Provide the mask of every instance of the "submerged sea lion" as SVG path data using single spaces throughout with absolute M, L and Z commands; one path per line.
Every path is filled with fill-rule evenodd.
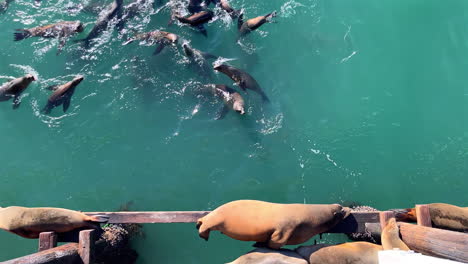
M 0 3 L 0 13 L 2 13 L 6 11 L 7 10 L 10 3 L 14 1 L 12 0 L 6 0 Z
M 122 18 L 117 25 L 117 27 L 121 32 L 125 26 L 126 23 L 138 15 L 143 9 L 148 2 L 150 0 L 135 0 L 135 1 L 131 3 L 124 7 L 123 8 L 123 13 Z
M 433 227 L 450 230 L 462 232 L 468 232 L 468 207 L 460 207 L 453 205 L 442 203 L 434 203 L 428 204 L 432 225 Z M 416 211 L 415 208 L 410 208 L 408 209 L 397 209 L 393 210 L 395 213 L 395 217 L 400 221 L 410 221 L 414 222 L 417 221 Z
M 221 72 L 225 74 L 237 83 L 237 84 L 242 90 L 246 91 L 246 89 L 249 89 L 254 91 L 260 94 L 261 95 L 264 102 L 269 102 L 268 98 L 254 78 L 249 74 L 246 72 L 231 66 L 224 64 L 220 64 L 222 65 L 217 65 L 213 68 L 217 71 Z
M 99 36 L 103 31 L 107 29 L 109 22 L 115 17 L 121 18 L 122 14 L 123 0 L 114 0 L 114 1 L 106 11 L 101 15 L 92 29 L 89 33 L 86 38 L 76 41 L 81 41 L 85 42 L 85 46 L 88 47 L 91 40 Z
M 213 71 L 211 63 L 210 64 L 209 59 L 217 59 L 218 57 L 209 53 L 205 52 L 203 52 L 190 46 L 187 42 L 183 42 L 182 46 L 185 56 L 189 59 L 190 63 L 191 66 L 195 67 L 198 72 L 198 74 L 206 78 L 207 79 L 211 79 L 213 76 Z
M 302 256 L 295 252 L 291 250 L 281 249 L 283 250 L 274 250 L 266 248 L 258 248 L 251 251 L 246 254 L 241 256 L 232 262 L 226 264 L 309 264 Z
M 241 95 L 235 90 L 225 85 L 215 84 L 210 84 L 205 86 L 210 89 L 212 93 L 223 101 L 224 105 L 217 117 L 218 120 L 224 118 L 227 113 L 231 110 L 235 111 L 244 116 L 245 112 L 244 105 L 245 105 L 244 101 Z
M 36 27 L 28 29 L 15 29 L 20 32 L 14 33 L 14 40 L 19 41 L 31 37 L 57 38 L 59 38 L 59 44 L 57 54 L 59 54 L 65 45 L 69 37 L 84 30 L 83 24 L 79 21 L 64 21 L 59 23 Z
M 63 112 L 66 112 L 70 105 L 72 94 L 73 96 L 76 86 L 85 78 L 82 76 L 78 76 L 71 81 L 65 84 L 51 88 L 54 92 L 49 98 L 47 103 L 43 110 L 44 114 L 49 114 L 53 108 L 63 104 Z
M 197 28 L 204 36 L 207 36 L 207 32 L 203 24 L 208 22 L 214 17 L 214 13 L 212 11 L 206 10 L 205 11 L 201 11 L 192 15 L 188 17 L 181 17 L 180 15 L 176 15 L 175 18 L 179 20 L 181 23 L 188 24 L 193 27 Z
M 281 204 L 250 200 L 238 200 L 222 205 L 207 215 L 197 220 L 197 227 L 201 238 L 208 240 L 210 231 L 217 230 L 230 237 L 238 240 L 247 241 L 254 241 L 266 244 L 269 248 L 278 249 L 285 245 L 293 245 L 300 244 L 308 240 L 312 237 L 328 230 L 348 216 L 350 212 L 349 208 L 345 208 L 338 204 L 323 205 L 305 204 Z
M 40 233 L 50 231 L 61 233 L 84 227 L 89 228 L 98 228 L 100 223 L 107 222 L 107 216 L 88 216 L 80 212 L 66 209 L 56 208 L 30 208 L 14 206 L 4 208 L 0 208 L 0 228 L 7 231 L 14 233 L 25 238 L 38 238 Z
M 21 102 L 20 101 L 20 95 L 24 92 L 31 82 L 36 80 L 34 76 L 30 74 L 24 76 L 23 77 L 17 78 L 4 84 L 0 87 L 0 101 L 7 101 L 13 98 L 13 109 L 17 109 L 19 106 Z
M 178 41 L 178 36 L 175 34 L 168 32 L 157 30 L 152 32 L 137 34 L 135 37 L 131 38 L 122 44 L 123 45 L 127 45 L 137 40 L 142 41 L 146 41 L 150 43 L 151 44 L 158 44 L 157 48 L 156 49 L 153 54 L 153 55 L 157 55 L 158 54 L 163 50 L 166 45 L 170 44 L 175 45 Z
M 276 11 L 273 12 L 266 15 L 250 19 L 244 22 L 243 15 L 243 13 L 240 14 L 238 20 L 238 28 L 240 37 L 244 36 L 254 30 L 255 30 L 267 22 L 273 22 L 270 20 L 274 17 L 276 17 L 277 13 Z

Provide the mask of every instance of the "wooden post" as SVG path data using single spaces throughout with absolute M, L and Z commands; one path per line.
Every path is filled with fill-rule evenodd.
M 94 230 L 90 229 L 92 230 L 86 230 L 80 231 L 79 235 L 79 239 L 78 252 L 82 260 L 83 264 L 92 264 L 94 259 L 94 245 L 95 241 L 94 234 Z
M 390 219 L 395 217 L 394 212 L 390 211 L 383 211 L 379 213 L 380 218 L 380 222 L 381 230 L 383 230 L 387 224 Z
M 64 263 L 76 263 L 80 261 L 78 253 L 78 247 L 77 243 L 70 243 L 60 246 L 56 247 L 29 255 L 14 259 L 1 262 L 3 264 L 48 264 L 55 263 L 53 264 Z
M 417 223 L 418 225 L 428 227 L 432 227 L 431 217 L 430 215 L 429 206 L 427 205 L 416 205 L 415 210 L 416 208 Z
M 38 250 L 39 252 L 45 250 L 53 248 L 57 246 L 57 236 L 55 232 L 43 232 L 39 234 L 39 243 Z

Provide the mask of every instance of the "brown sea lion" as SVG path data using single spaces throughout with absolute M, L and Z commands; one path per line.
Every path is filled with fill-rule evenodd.
M 225 74 L 229 77 L 236 82 L 236 83 L 242 90 L 246 91 L 246 89 L 249 89 L 254 91 L 260 94 L 264 102 L 269 102 L 268 98 L 261 88 L 257 82 L 251 75 L 244 71 L 228 65 L 225 64 L 215 65 L 214 69 Z
M 79 21 L 64 21 L 57 23 L 44 26 L 36 27 L 28 29 L 15 29 L 20 32 L 14 33 L 14 40 L 19 41 L 31 37 L 57 38 L 59 39 L 59 44 L 58 48 L 57 55 L 61 52 L 67 41 L 69 37 L 84 30 L 83 24 Z
M 384 250 L 393 250 L 394 248 L 398 248 L 398 249 L 407 251 L 410 250 L 408 246 L 400 239 L 399 228 L 397 225 L 395 218 L 391 218 L 386 225 L 382 232 L 381 239 L 382 245 Z
M 227 113 L 231 110 L 235 111 L 244 116 L 245 112 L 244 105 L 245 105 L 244 101 L 241 95 L 235 90 L 225 85 L 217 84 L 210 84 L 205 86 L 210 89 L 213 94 L 222 100 L 223 100 L 224 106 L 218 115 L 216 119 L 223 119 Z
M 455 231 L 464 232 L 468 232 L 468 207 L 460 207 L 453 205 L 442 203 L 434 203 L 428 204 L 432 225 L 433 227 Z M 416 212 L 415 208 L 409 208 L 407 209 L 394 209 L 395 217 L 400 221 L 405 221 L 416 222 L 417 220 Z
M 20 95 L 24 92 L 31 82 L 36 80 L 34 76 L 30 74 L 24 76 L 23 77 L 17 78 L 4 84 L 0 87 L 0 101 L 7 101 L 13 98 L 13 109 L 17 109 L 19 106 L 21 102 L 20 101 Z
M 283 250 L 274 250 L 266 248 L 258 248 L 251 251 L 246 254 L 241 256 L 232 262 L 226 264 L 309 264 L 302 256 L 295 252 L 291 250 L 281 249 Z
M 81 41 L 85 43 L 85 47 L 88 47 L 91 40 L 97 37 L 108 28 L 109 23 L 114 17 L 118 17 L 118 19 L 121 19 L 123 6 L 123 0 L 114 0 L 114 1 L 109 7 L 98 19 L 96 23 L 92 29 L 89 33 L 86 38 L 78 40 L 75 42 L 80 42 Z
M 345 243 L 337 245 L 326 245 L 320 244 L 309 246 L 302 246 L 296 249 L 296 252 L 307 260 L 309 264 L 378 264 L 378 251 L 384 250 L 382 246 L 366 242 L 353 242 L 349 243 Z
M 208 10 L 204 10 L 194 14 L 188 17 L 183 17 L 179 15 L 174 16 L 182 23 L 187 24 L 188 24 L 193 27 L 197 28 L 204 36 L 207 36 L 207 32 L 203 24 L 208 22 L 214 17 L 214 13 L 213 12 Z
M 151 44 L 158 44 L 158 45 L 153 55 L 157 55 L 158 54 L 163 50 L 166 45 L 171 44 L 175 45 L 178 41 L 178 36 L 175 34 L 163 31 L 158 30 L 150 32 L 138 34 L 126 41 L 123 45 L 127 45 L 137 40 L 142 41 L 146 41 L 150 43 Z
M 63 105 L 63 112 L 66 112 L 70 105 L 71 99 L 74 93 L 76 86 L 81 83 L 84 78 L 83 76 L 78 76 L 71 81 L 59 86 L 53 87 L 52 90 L 54 91 L 49 98 L 47 103 L 43 110 L 44 114 L 49 114 L 52 109 L 60 105 Z
M 266 15 L 250 19 L 244 22 L 243 17 L 243 13 L 240 14 L 238 20 L 238 28 L 240 37 L 244 36 L 254 30 L 255 30 L 267 22 L 272 22 L 272 18 L 277 16 L 277 12 L 275 11 Z
M 247 241 L 254 241 L 266 244 L 269 248 L 278 249 L 285 245 L 294 245 L 303 243 L 316 235 L 327 231 L 348 216 L 350 212 L 349 208 L 345 208 L 338 204 L 323 205 L 305 204 L 281 204 L 250 200 L 238 200 L 222 205 L 207 215 L 201 218 L 197 222 L 197 227 L 201 238 L 208 240 L 210 231 L 217 230 L 230 237 L 238 240 Z
M 30 208 L 14 206 L 4 208 L 0 208 L 0 228 L 26 238 L 38 238 L 40 233 L 50 231 L 61 233 L 84 227 L 89 228 L 98 228 L 100 223 L 107 222 L 107 216 L 88 216 L 80 212 L 66 209 L 56 208 Z
M 242 10 L 236 10 L 233 8 L 231 6 L 228 0 L 211 0 L 211 2 L 218 6 L 223 10 L 227 12 L 232 18 L 238 17 L 240 15 L 241 11 Z

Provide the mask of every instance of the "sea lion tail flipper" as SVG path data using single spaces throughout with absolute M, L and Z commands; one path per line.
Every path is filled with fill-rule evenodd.
M 18 107 L 19 107 L 21 103 L 20 98 L 19 96 L 15 96 L 13 100 L 13 106 L 12 104 L 13 109 L 18 109 Z
M 100 223 L 105 223 L 109 221 L 109 216 L 107 215 L 96 215 L 92 216 L 89 216 L 88 219 L 85 220 L 88 221 Z
M 122 45 L 124 46 L 129 44 L 135 41 L 135 39 L 133 38 L 128 39 L 126 42 L 125 41 Z
M 243 10 L 241 10 L 238 17 L 238 21 L 237 25 L 239 31 L 244 23 Z
M 71 98 L 69 95 L 68 99 L 67 97 L 63 103 L 63 112 L 65 113 L 68 109 L 70 105 Z
M 48 103 L 41 111 L 42 113 L 48 115 L 46 114 L 50 114 L 52 108 L 50 104 Z
M 208 37 L 208 34 L 206 28 L 202 25 L 198 25 L 197 28 L 200 32 L 201 33 L 206 37 Z
M 164 49 L 165 45 L 164 43 L 160 43 L 157 47 L 155 51 L 154 50 L 153 55 L 157 55 Z
M 262 99 L 264 103 L 270 103 L 270 101 L 268 97 L 267 97 L 265 93 L 261 93 Z
M 19 32 L 15 32 L 14 35 L 14 41 L 18 41 L 22 40 L 31 36 L 31 34 L 28 30 L 24 29 L 16 29 L 16 31 L 21 31 Z
M 216 120 L 220 120 L 224 118 L 227 114 L 229 111 L 229 107 L 225 105 L 224 105 L 218 113 L 215 119 Z
M 210 53 L 204 52 L 201 53 L 204 58 L 207 59 L 217 59 L 220 57 L 215 55 L 214 55 Z

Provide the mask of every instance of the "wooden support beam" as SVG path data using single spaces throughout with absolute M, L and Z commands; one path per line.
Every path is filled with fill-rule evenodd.
M 42 264 L 66 264 L 75 263 L 79 262 L 78 247 L 78 243 L 71 243 L 56 247 L 33 254 L 10 260 L 2 262 L 0 263 L 4 264 Z
M 84 213 L 91 216 L 96 215 L 105 215 L 109 217 L 108 223 L 191 223 L 195 222 L 200 218 L 204 216 L 210 212 L 208 211 L 178 211 L 164 212 L 159 212 L 90 212 Z
M 444 258 L 462 262 L 468 263 L 468 233 L 457 232 L 421 226 L 400 222 L 398 222 L 402 239 L 408 246 L 412 250 L 426 255 Z
M 94 230 L 90 229 L 92 230 L 86 230 L 80 231 L 79 235 L 79 239 L 78 252 L 83 263 L 84 264 L 89 264 L 93 263 L 94 257 L 94 245 L 95 243 Z
M 56 247 L 57 245 L 57 236 L 55 232 L 43 232 L 39 234 L 39 243 L 38 250 L 39 252 L 45 250 Z
M 383 211 L 379 213 L 380 218 L 380 222 L 381 230 L 383 230 L 387 224 L 390 219 L 395 217 L 394 212 L 392 211 Z
M 432 227 L 432 223 L 430 213 L 429 206 L 427 205 L 416 205 L 415 210 L 416 208 L 417 223 L 418 225 L 428 227 Z

